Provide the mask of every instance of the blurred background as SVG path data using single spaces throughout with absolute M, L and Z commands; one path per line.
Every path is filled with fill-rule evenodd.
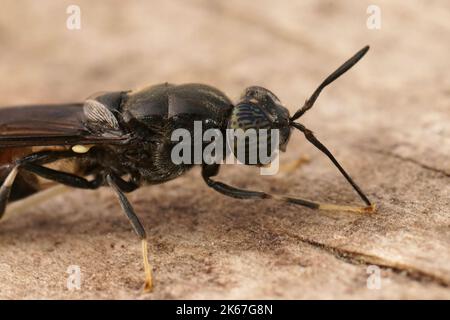
M 163 186 L 137 191 L 132 198 L 154 234 L 156 275 L 161 281 L 155 297 L 302 298 L 370 297 L 374 298 L 449 297 L 450 271 L 449 235 L 450 117 L 450 6 L 448 1 L 247 1 L 243 0 L 127 1 L 26 1 L 2 0 L 0 18 L 0 105 L 71 102 L 81 101 L 94 92 L 105 90 L 124 90 L 168 81 L 174 83 L 199 82 L 216 86 L 235 101 L 247 85 L 259 85 L 270 88 L 293 113 L 325 77 L 363 46 L 370 44 L 371 50 L 353 69 L 325 90 L 312 110 L 301 121 L 316 132 L 380 208 L 380 214 L 372 220 L 351 216 L 311 216 L 309 211 L 276 204 L 249 203 L 248 214 L 242 214 L 240 201 L 227 199 L 207 189 L 196 173 Z M 62 267 L 72 259 L 63 252 L 94 251 L 77 258 L 102 260 L 100 253 L 111 247 L 101 238 L 106 233 L 110 242 L 122 241 L 134 247 L 134 238 L 113 199 L 105 190 L 87 194 L 77 190 L 69 198 L 69 208 L 57 202 L 53 210 L 39 209 L 24 220 L 12 220 L 0 234 L 3 241 L 3 257 L 20 247 L 24 255 L 48 259 L 38 253 L 43 241 L 67 242 L 65 227 L 75 232 L 58 256 Z M 295 134 L 283 162 L 308 154 L 312 161 L 308 166 L 289 176 L 262 178 L 249 168 L 225 168 L 225 176 L 236 185 L 300 195 L 310 199 L 349 203 L 357 201 L 355 195 L 325 158 Z M 110 257 L 111 269 L 120 258 L 127 277 L 122 280 L 120 270 L 111 272 L 111 277 L 91 279 L 90 293 L 82 292 L 68 297 L 131 297 L 139 286 L 139 264 L 137 245 L 135 249 Z M 323 257 L 323 251 L 309 248 L 291 234 L 301 235 L 311 242 L 374 258 L 366 263 L 378 261 L 392 277 L 390 290 L 368 291 L 365 287 L 365 271 L 356 265 Z M 43 292 L 17 287 L 17 281 L 30 273 L 13 268 L 0 284 L 0 297 L 65 296 L 58 281 L 64 277 L 59 268 L 50 269 L 56 276 L 40 276 Z M 35 218 L 45 226 L 28 234 L 28 242 L 39 238 L 35 248 L 11 242 L 15 234 L 35 225 Z M 67 10 L 73 4 L 80 9 L 80 28 L 70 29 L 66 25 L 76 11 Z M 401 278 L 402 269 L 432 280 L 419 282 L 408 276 Z M 213 243 L 222 243 L 227 253 L 201 260 L 218 249 Z M 110 205 L 95 211 L 98 195 Z M 48 265 L 29 260 L 30 267 L 49 269 Z M 278 274 L 273 272 L 273 261 L 289 261 L 277 268 Z M 87 211 L 76 199 L 95 206 Z M 212 263 L 209 273 L 197 266 Z M 243 242 L 250 246 L 246 252 L 238 251 Z M 46 226 L 51 229 L 53 240 L 47 240 Z M 58 218 L 62 229 L 50 226 Z M 92 230 L 92 238 L 87 238 L 83 229 Z M 161 220 L 161 211 L 168 216 L 165 225 Z M 186 259 L 179 267 L 180 252 Z M 100 216 L 111 222 L 99 223 Z M 194 218 L 186 217 L 192 210 Z M 88 268 L 89 275 L 97 272 Z
M 401 118 L 410 117 L 416 110 L 418 118 L 408 124 L 416 127 L 420 121 L 431 127 L 427 134 L 436 135 L 441 130 L 449 130 L 433 123 L 435 119 L 448 114 L 449 62 L 448 56 L 450 28 L 447 22 L 450 14 L 446 1 L 377 1 L 375 12 L 370 1 L 261 1 L 256 5 L 251 1 L 123 1 L 7 1 L 2 1 L 4 9 L 0 14 L 0 33 L 1 53 L 0 76 L 4 79 L 0 87 L 1 105 L 32 103 L 79 101 L 96 91 L 129 89 L 167 81 L 175 83 L 194 82 L 208 83 L 221 89 L 233 99 L 237 98 L 246 86 L 257 84 L 271 89 L 292 111 L 298 108 L 324 77 L 364 45 L 371 44 L 371 51 L 356 68 L 324 92 L 316 108 L 305 117 L 317 128 L 316 118 L 326 128 L 333 122 L 348 122 L 340 128 L 354 132 L 360 127 L 367 131 L 367 125 L 386 130 L 395 127 L 401 131 L 410 128 L 400 128 L 402 119 L 390 119 L 385 115 L 408 105 Z M 72 14 L 66 12 L 71 4 L 80 8 L 80 29 L 69 30 L 66 26 Z M 439 149 L 439 142 L 428 148 Z M 373 18 L 381 20 L 374 24 Z

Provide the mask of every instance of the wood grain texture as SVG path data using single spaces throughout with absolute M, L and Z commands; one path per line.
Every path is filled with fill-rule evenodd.
M 7 0 L 0 14 L 0 78 L 4 79 L 0 88 L 1 105 L 71 102 L 81 100 L 97 91 L 128 89 L 166 81 L 173 83 L 200 82 L 215 85 L 235 100 L 247 85 L 261 85 L 271 89 L 293 113 L 328 74 L 364 45 L 372 45 L 369 53 L 356 67 L 324 91 L 314 107 L 301 119 L 327 146 L 379 208 L 378 214 L 367 216 L 336 212 L 318 213 L 307 209 L 271 202 L 241 201 L 227 198 L 208 189 L 203 183 L 197 169 L 180 179 L 162 185 L 142 188 L 129 196 L 147 228 L 156 284 L 154 293 L 144 295 L 141 290 L 143 271 L 140 254 L 140 246 L 111 191 L 105 188 L 95 191 L 72 191 L 30 208 L 0 224 L 0 298 L 141 298 L 146 299 L 201 298 L 284 298 L 293 299 L 316 298 L 450 298 L 450 84 L 449 69 L 450 7 L 446 1 L 378 1 L 382 15 L 381 30 L 367 30 L 366 1 L 227 1 L 194 0 L 184 1 L 78 1 L 82 14 L 82 30 L 70 31 L 65 28 L 67 1 L 17 1 Z M 314 200 L 339 203 L 358 203 L 357 197 L 329 161 L 296 133 L 281 160 L 287 162 L 306 154 L 312 161 L 294 173 L 260 177 L 257 169 L 228 165 L 221 173 L 223 180 L 239 186 L 295 195 Z M 71 265 L 80 265 L 82 273 L 81 291 L 70 291 L 66 289 L 67 269 Z M 370 264 L 381 267 L 381 290 L 369 290 L 366 285 Z

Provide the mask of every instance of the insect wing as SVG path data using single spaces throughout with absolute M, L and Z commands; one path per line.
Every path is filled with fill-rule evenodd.
M 83 103 L 75 103 L 73 104 L 49 105 L 38 105 L 0 108 L 0 148 L 7 147 L 42 146 L 51 146 L 81 144 L 90 144 L 119 143 L 127 138 L 123 136 L 104 135 L 93 132 L 86 127 L 87 120 L 83 110 Z

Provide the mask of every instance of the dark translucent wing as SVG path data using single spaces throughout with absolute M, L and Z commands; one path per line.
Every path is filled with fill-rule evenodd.
M 43 105 L 20 106 L 0 108 L 0 147 L 39 146 L 47 146 L 81 144 L 118 143 L 123 139 L 121 137 L 113 136 L 103 136 L 99 134 L 91 133 L 86 127 L 86 118 L 83 111 L 83 103 L 73 103 L 75 104 Z

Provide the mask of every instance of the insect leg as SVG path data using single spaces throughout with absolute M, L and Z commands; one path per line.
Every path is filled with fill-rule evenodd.
M 135 190 L 139 187 L 138 179 L 137 178 L 133 176 L 130 180 L 131 181 L 127 181 L 121 178 L 120 176 L 112 175 L 112 179 L 113 179 L 115 184 L 119 187 L 120 190 L 126 193 L 131 192 Z
M 63 151 L 44 151 L 31 154 L 17 161 L 8 174 L 2 184 L 0 188 L 0 221 L 3 216 L 9 199 L 13 183 L 19 171 L 24 164 L 35 162 L 36 163 L 46 163 L 54 161 L 58 159 L 72 156 L 74 152 L 65 150 Z
M 33 173 L 46 179 L 58 182 L 65 185 L 72 187 L 86 189 L 95 189 L 102 185 L 104 180 L 103 176 L 99 175 L 90 181 L 84 178 L 68 173 L 55 170 L 41 166 L 32 164 L 25 164 L 20 167 L 21 170 L 25 170 Z M 6 208 L 14 179 L 18 172 L 19 167 L 15 166 L 8 175 L 0 189 L 0 220 L 2 217 Z
M 99 187 L 103 184 L 104 180 L 103 175 L 98 175 L 92 180 L 88 180 L 85 178 L 69 173 L 52 169 L 39 165 L 38 165 L 32 163 L 22 164 L 21 168 L 28 171 L 33 173 L 43 178 L 61 183 L 62 184 L 72 187 L 86 189 L 95 189 Z
M 15 165 L 8 174 L 0 188 L 0 219 L 2 218 L 6 208 L 11 191 L 12 185 L 16 177 L 19 170 L 17 165 Z
M 286 196 L 274 195 L 259 191 L 255 191 L 240 189 L 212 179 L 213 176 L 217 175 L 219 166 L 217 165 L 205 165 L 202 170 L 202 176 L 207 185 L 217 191 L 227 196 L 239 199 L 269 199 L 304 206 L 312 209 L 323 210 L 337 210 L 361 213 L 368 213 L 376 211 L 374 206 L 361 207 L 342 205 L 329 204 L 313 202 L 312 201 L 296 198 Z
M 152 290 L 153 285 L 152 268 L 149 263 L 148 254 L 148 245 L 146 233 L 144 228 L 142 224 L 136 214 L 132 206 L 125 195 L 123 191 L 119 186 L 120 182 L 118 182 L 120 178 L 112 174 L 108 174 L 106 177 L 106 180 L 109 185 L 115 192 L 119 200 L 121 206 L 123 210 L 127 216 L 134 230 L 141 240 L 142 246 L 142 251 L 144 266 L 145 276 L 146 276 L 145 280 L 144 291 L 148 292 Z

